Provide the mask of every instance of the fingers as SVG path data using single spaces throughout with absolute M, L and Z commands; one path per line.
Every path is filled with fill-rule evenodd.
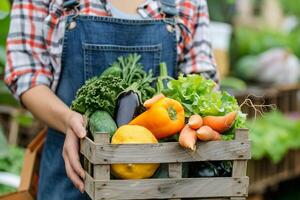
M 63 150 L 63 157 L 65 162 L 65 166 L 67 175 L 73 183 L 77 189 L 78 188 L 82 193 L 84 190 L 84 185 L 82 179 L 86 178 L 85 177 L 85 174 L 79 160 L 79 150 L 78 139 L 74 132 L 70 129 L 69 129 L 66 135 L 66 137 Z
M 72 129 L 79 138 L 84 138 L 86 135 L 86 130 L 84 126 L 84 121 L 83 116 L 78 113 L 73 112 L 75 113 L 74 114 L 70 122 L 71 123 L 70 125 Z
M 73 169 L 69 161 L 68 156 L 64 156 L 65 166 L 67 175 L 70 179 L 76 188 L 80 190 L 80 192 L 84 193 L 84 186 L 83 182 L 76 173 Z
M 70 164 L 74 171 L 83 179 L 85 178 L 85 174 L 80 162 L 79 157 L 79 152 L 77 151 L 78 147 L 76 148 L 72 148 L 68 149 L 68 151 L 66 153 L 68 157 Z

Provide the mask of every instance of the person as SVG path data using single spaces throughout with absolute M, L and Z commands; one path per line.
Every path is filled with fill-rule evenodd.
M 186 73 L 200 73 L 210 79 L 217 80 L 216 67 L 209 38 L 209 18 L 206 0 L 80 0 L 14 0 L 11 16 L 11 24 L 7 42 L 7 62 L 5 72 L 5 81 L 12 92 L 34 116 L 49 126 L 46 141 L 44 146 L 40 168 L 38 199 L 44 200 L 77 199 L 89 199 L 85 193 L 83 181 L 85 174 L 79 160 L 79 138 L 85 137 L 86 133 L 83 116 L 73 111 L 69 107 L 77 91 L 87 79 L 100 74 L 103 70 L 119 56 L 131 53 L 137 53 L 142 55 L 141 63 L 156 72 L 160 62 L 166 62 L 168 69 L 169 75 L 176 76 L 179 72 Z

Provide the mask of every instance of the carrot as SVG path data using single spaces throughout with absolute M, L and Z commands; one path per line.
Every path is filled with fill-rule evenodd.
M 196 114 L 194 115 L 193 115 L 189 118 L 188 123 L 189 127 L 195 130 L 199 129 L 202 125 L 203 123 L 202 117 L 200 115 Z
M 192 129 L 187 125 L 181 130 L 179 137 L 179 143 L 182 147 L 190 149 L 194 151 L 196 150 L 196 142 L 197 140 L 196 131 Z
M 150 99 L 146 100 L 143 105 L 144 105 L 144 107 L 148 109 L 154 104 L 158 101 L 166 97 L 161 93 L 159 94 L 158 94 L 154 96 Z
M 199 140 L 204 141 L 211 141 L 215 139 L 216 138 L 215 133 L 212 128 L 211 128 L 208 126 L 203 126 L 199 128 L 196 132 L 196 136 L 197 136 Z
M 214 138 L 213 139 L 214 141 L 221 140 L 222 139 L 221 134 L 216 131 L 213 130 L 214 134 Z
M 229 113 L 224 116 L 207 116 L 203 118 L 203 125 L 209 126 L 210 127 L 214 130 L 220 133 L 222 133 L 230 129 L 233 124 L 236 118 L 237 114 L 237 112 L 235 111 Z

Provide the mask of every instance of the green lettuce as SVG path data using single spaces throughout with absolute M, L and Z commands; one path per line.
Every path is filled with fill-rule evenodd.
M 187 118 L 194 114 L 198 114 L 202 116 L 206 116 L 210 115 L 215 116 L 222 116 L 230 112 L 234 111 L 238 111 L 238 115 L 235 123 L 233 126 L 233 128 L 225 133 L 223 139 L 228 140 L 233 139 L 236 128 L 245 128 L 246 115 L 241 112 L 237 100 L 232 96 L 226 92 L 222 91 L 218 91 L 215 89 L 216 85 L 214 81 L 205 79 L 202 75 L 191 74 L 186 76 L 180 75 L 177 80 L 172 80 L 168 82 L 167 87 L 163 92 L 166 96 L 181 102 L 185 110 L 185 115 Z

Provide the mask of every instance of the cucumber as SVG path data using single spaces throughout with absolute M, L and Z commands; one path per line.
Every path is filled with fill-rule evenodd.
M 110 115 L 110 114 L 104 111 L 96 111 L 90 116 L 89 121 L 89 129 L 92 135 L 94 136 L 97 132 L 100 133 L 109 133 L 110 137 L 114 134 L 117 129 L 116 123 L 115 122 Z

